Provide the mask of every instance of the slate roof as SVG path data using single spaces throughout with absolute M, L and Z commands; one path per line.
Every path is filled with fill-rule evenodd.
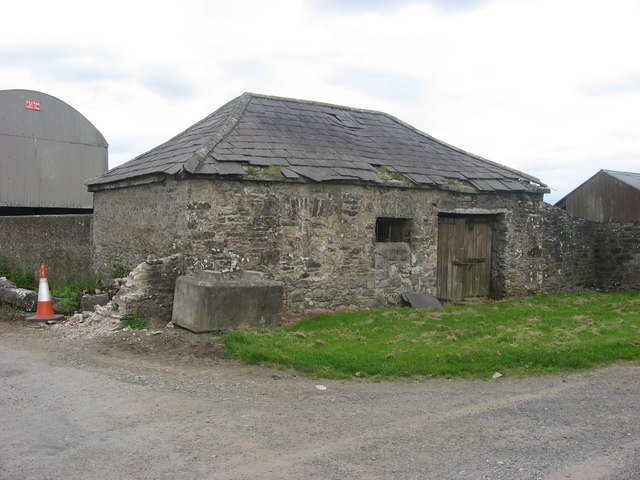
M 292 181 L 381 183 L 392 178 L 403 178 L 416 185 L 444 186 L 453 182 L 475 187 L 478 191 L 546 191 L 546 186 L 534 177 L 463 151 L 436 139 L 385 113 L 320 103 L 245 93 L 170 140 L 87 183 L 91 191 L 108 188 L 109 184 L 134 181 L 148 176 L 180 174 L 230 176 L 237 178 L 249 177 L 262 168 L 276 165 L 283 178 Z

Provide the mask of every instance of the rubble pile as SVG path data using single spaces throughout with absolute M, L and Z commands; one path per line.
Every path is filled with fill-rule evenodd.
M 184 272 L 184 257 L 178 254 L 160 259 L 148 259 L 140 264 L 124 278 L 104 281 L 103 286 L 106 293 L 101 291 L 82 302 L 83 311 L 53 326 L 54 329 L 62 331 L 65 336 L 81 336 L 94 337 L 108 335 L 120 330 L 121 321 L 128 315 L 136 315 L 143 318 L 155 318 L 167 322 L 169 327 L 173 327 L 171 321 L 171 308 L 176 277 Z M 89 306 L 93 310 L 85 310 L 84 306 Z M 97 300 L 94 296 L 101 296 Z
M 36 307 L 38 298 L 38 294 L 31 290 L 19 287 L 5 277 L 0 277 L 0 304 L 5 303 L 21 310 L 28 311 L 34 311 Z

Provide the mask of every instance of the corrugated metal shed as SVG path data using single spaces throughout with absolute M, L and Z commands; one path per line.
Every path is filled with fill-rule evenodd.
M 635 222 L 640 221 L 640 173 L 622 172 L 607 170 L 601 170 L 556 203 L 557 207 L 561 208 L 587 219 L 599 222 L 630 221 Z
M 547 192 L 546 187 L 537 178 L 466 152 L 440 141 L 385 113 L 315 102 L 245 93 L 170 140 L 97 178 L 88 182 L 90 190 L 95 191 L 120 185 L 141 182 L 146 178 L 175 174 L 251 177 L 254 172 L 272 166 L 278 166 L 281 179 L 288 181 L 382 183 L 389 178 L 401 180 L 407 184 L 445 188 L 461 185 L 474 191 Z
M 608 170 L 603 170 L 601 171 L 620 181 L 639 191 L 640 191 L 640 173 L 624 172 L 620 172 Z
M 103 174 L 107 169 L 107 142 L 99 131 L 80 113 L 64 102 L 48 94 L 29 90 L 0 90 L 0 207 L 15 207 L 71 209 L 92 208 L 92 194 L 88 192 L 85 183 L 87 179 Z

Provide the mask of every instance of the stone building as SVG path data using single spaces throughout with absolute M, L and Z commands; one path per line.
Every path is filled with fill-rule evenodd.
M 87 183 L 94 194 L 94 268 L 99 272 L 128 271 L 148 257 L 158 258 L 181 254 L 186 272 L 210 269 L 221 272 L 256 270 L 285 283 L 285 304 L 288 312 L 354 307 L 363 308 L 400 303 L 402 292 L 426 292 L 445 300 L 511 296 L 591 283 L 594 273 L 594 230 L 591 224 L 542 202 L 548 188 L 534 177 L 471 154 L 440 141 L 385 113 L 326 104 L 245 93 L 168 141 Z

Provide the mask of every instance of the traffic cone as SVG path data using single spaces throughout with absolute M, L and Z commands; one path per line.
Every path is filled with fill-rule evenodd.
M 26 319 L 29 321 L 36 321 L 52 323 L 64 318 L 64 316 L 54 314 L 52 301 L 48 285 L 46 265 L 44 263 L 40 265 L 39 280 L 39 284 L 37 308 L 36 315 Z

